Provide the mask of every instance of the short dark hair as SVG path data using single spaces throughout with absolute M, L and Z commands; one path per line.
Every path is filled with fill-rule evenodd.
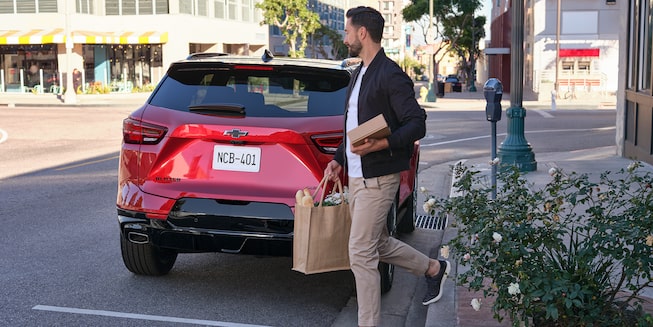
M 352 8 L 347 11 L 346 16 L 347 18 L 351 18 L 352 25 L 357 26 L 361 26 L 365 27 L 373 41 L 376 43 L 380 43 L 382 38 L 383 30 L 385 21 L 380 12 L 373 8 L 362 6 Z

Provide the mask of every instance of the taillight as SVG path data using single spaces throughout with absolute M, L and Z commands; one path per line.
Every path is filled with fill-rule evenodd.
M 132 118 L 128 118 L 123 121 L 123 139 L 125 143 L 132 144 L 155 144 L 159 143 L 167 132 L 167 128 L 165 127 L 147 123 Z
M 332 134 L 324 134 L 314 135 L 310 137 L 320 150 L 320 151 L 331 154 L 335 153 L 338 147 L 342 143 L 343 135 L 340 133 L 336 133 Z

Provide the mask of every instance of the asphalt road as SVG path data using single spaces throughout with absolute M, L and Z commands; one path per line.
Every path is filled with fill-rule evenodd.
M 0 219 L 3 235 L 0 239 L 0 282 L 3 288 L 0 306 L 0 323 L 10 326 L 177 326 L 183 324 L 196 324 L 226 326 L 330 326 L 353 295 L 353 281 L 350 271 L 307 276 L 291 271 L 291 258 L 246 256 L 222 254 L 182 254 L 170 274 L 155 278 L 132 275 L 124 267 L 121 260 L 115 206 L 117 167 L 121 122 L 131 108 L 89 108 L 16 108 L 0 110 Z M 554 151 L 568 151 L 614 144 L 614 110 L 529 113 L 526 119 L 526 137 L 536 153 Z M 447 112 L 429 112 L 427 137 L 422 141 L 421 169 L 436 164 L 466 158 L 489 156 L 490 128 L 481 111 Z M 497 126 L 499 143 L 504 140 L 505 120 Z

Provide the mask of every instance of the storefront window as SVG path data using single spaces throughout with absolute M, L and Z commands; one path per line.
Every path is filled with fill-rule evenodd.
M 143 45 L 112 45 L 109 50 L 110 72 L 110 86 L 113 92 L 128 92 L 133 89 L 142 89 L 151 85 L 154 81 L 160 77 L 160 72 L 162 68 L 161 55 L 162 48 L 160 44 L 145 44 Z
M 6 91 L 22 92 L 26 89 L 30 90 L 35 89 L 41 89 L 45 92 L 49 92 L 52 87 L 58 85 L 57 53 L 56 48 L 53 44 L 45 44 L 43 45 L 9 45 L 0 47 L 0 68 L 4 74 L 4 79 L 5 83 L 4 87 Z

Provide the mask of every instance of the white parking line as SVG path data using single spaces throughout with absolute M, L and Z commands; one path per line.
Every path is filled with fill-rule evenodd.
M 58 312 L 76 314 L 90 315 L 110 317 L 144 320 L 155 321 L 179 323 L 226 327 L 269 327 L 269 326 L 234 323 L 217 321 L 193 319 L 151 315 L 137 314 L 111 311 L 99 310 L 90 310 L 86 309 L 62 307 L 42 305 L 36 305 L 31 309 L 36 310 Z
M 5 142 L 8 138 L 8 133 L 5 131 L 1 129 L 0 130 L 0 143 L 1 143 Z

